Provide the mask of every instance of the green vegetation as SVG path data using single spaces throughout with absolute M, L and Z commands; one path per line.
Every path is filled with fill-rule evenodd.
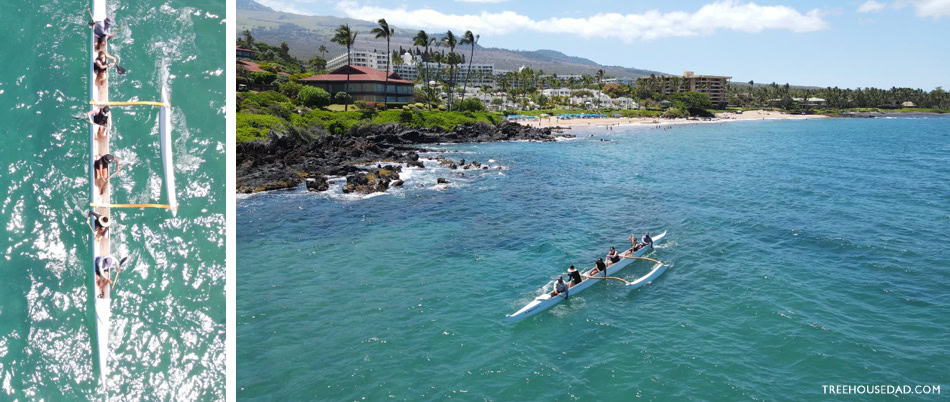
M 288 133 L 292 131 L 312 133 L 318 128 L 336 135 L 344 135 L 355 127 L 372 124 L 384 124 L 393 123 L 411 127 L 428 128 L 436 128 L 446 131 L 452 131 L 457 125 L 479 122 L 498 124 L 502 121 L 502 115 L 480 111 L 464 111 L 460 112 L 430 111 L 426 110 L 426 105 L 419 103 L 404 106 L 400 109 L 379 110 L 373 105 L 362 102 L 356 102 L 361 108 L 357 111 L 336 111 L 314 108 L 307 105 L 312 92 L 323 102 L 329 102 L 329 94 L 315 87 L 303 86 L 295 99 L 276 91 L 254 92 L 242 92 L 237 94 L 237 143 L 268 138 L 271 133 Z M 482 104 L 474 99 L 467 99 L 459 105 L 471 102 Z M 331 109 L 335 106 L 343 105 L 330 105 Z
M 330 105 L 330 94 L 323 89 L 310 86 L 307 86 L 300 89 L 297 97 L 301 104 L 310 108 L 322 108 Z

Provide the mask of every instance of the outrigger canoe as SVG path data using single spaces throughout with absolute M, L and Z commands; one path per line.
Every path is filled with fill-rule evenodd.
M 112 204 L 111 183 L 105 186 L 104 191 L 100 195 L 95 178 L 95 162 L 97 157 L 111 153 L 110 145 L 112 126 L 111 117 L 104 138 L 97 138 L 98 125 L 90 125 L 90 174 L 91 206 L 98 215 L 111 217 L 111 211 L 115 208 L 162 208 L 170 210 L 174 217 L 178 206 L 174 176 L 172 128 L 167 89 L 162 88 L 161 102 L 137 101 L 115 102 L 109 100 L 109 79 L 107 73 L 102 84 L 96 84 L 95 60 L 97 56 L 94 29 L 90 29 L 90 74 L 89 78 L 90 104 L 93 110 L 102 106 L 146 106 L 159 107 L 159 139 L 168 204 Z M 96 331 L 96 359 L 99 369 L 99 381 L 108 401 L 108 388 L 111 323 L 111 297 L 112 285 L 107 285 L 103 291 L 104 297 L 98 297 L 99 292 L 96 285 L 95 264 L 96 258 L 112 255 L 111 234 L 115 227 L 98 239 L 92 234 L 93 241 L 92 290 L 95 305 Z M 102 22 L 107 16 L 106 0 L 92 0 L 91 14 L 94 23 Z M 108 275 L 107 279 L 116 280 L 118 275 Z M 104 45 L 108 49 L 108 40 Z
M 505 321 L 509 323 L 515 323 L 544 311 L 566 299 L 561 295 L 552 296 L 547 292 L 537 297 L 515 313 L 507 315 Z M 631 255 L 629 249 L 622 254 L 626 257 L 608 267 L 606 276 L 610 277 L 621 270 L 634 261 L 636 257 L 641 257 L 653 249 L 649 247 L 642 247 Z M 627 287 L 631 289 L 639 287 L 662 274 L 666 266 L 659 262 L 647 275 L 633 282 L 628 283 Z M 603 281 L 603 279 L 584 279 L 582 282 L 572 287 L 566 292 L 568 297 L 573 297 L 586 289 L 596 282 Z M 665 238 L 667 231 L 653 237 L 653 244 L 657 245 Z M 584 278 L 588 277 L 593 267 L 582 274 Z M 601 276 L 604 274 L 600 273 L 594 276 Z

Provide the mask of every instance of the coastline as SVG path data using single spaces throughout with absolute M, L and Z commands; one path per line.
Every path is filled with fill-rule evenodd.
M 831 117 L 823 115 L 793 115 L 775 111 L 753 110 L 741 114 L 731 113 L 717 113 L 714 118 L 696 119 L 681 119 L 640 117 L 634 118 L 618 117 L 574 119 L 561 119 L 553 117 L 540 118 L 536 120 L 516 120 L 517 123 L 528 127 L 541 128 L 549 128 L 592 127 L 614 125 L 665 125 L 711 123 L 764 120 L 803 120 L 829 118 Z

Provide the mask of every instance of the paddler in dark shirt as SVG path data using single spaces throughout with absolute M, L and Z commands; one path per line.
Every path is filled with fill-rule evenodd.
M 582 279 L 580 274 L 578 270 L 572 265 L 568 268 L 568 275 L 570 276 L 571 280 L 570 286 L 573 287 L 582 282 Z
M 567 284 L 563 281 L 563 277 L 559 276 L 555 284 L 555 291 L 550 295 L 555 296 L 563 294 L 562 298 L 563 296 L 566 300 L 568 297 L 567 292 L 569 288 Z
M 99 126 L 96 139 L 106 138 L 107 129 L 111 119 L 111 115 L 109 106 L 103 106 L 100 108 L 96 108 L 88 113 L 88 121 L 93 124 Z
M 652 250 L 653 246 L 653 241 L 649 233 L 647 231 L 643 237 L 643 241 L 644 245 L 649 245 Z
M 595 263 L 595 268 L 594 270 L 590 272 L 590 276 L 592 276 L 600 273 L 603 272 L 603 275 L 606 276 L 606 271 L 607 267 L 602 258 L 598 258 L 598 259 Z
M 609 262 L 608 261 L 608 265 L 611 265 L 621 260 L 620 254 L 616 251 L 615 247 L 610 247 L 609 253 L 607 254 L 606 258 Z

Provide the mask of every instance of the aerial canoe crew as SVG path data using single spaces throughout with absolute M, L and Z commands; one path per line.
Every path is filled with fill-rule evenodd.
M 90 225 L 91 228 L 95 234 L 95 240 L 97 241 L 108 233 L 110 226 L 111 228 L 112 221 L 110 217 L 97 213 L 94 211 L 90 211 L 87 213 L 87 217 L 95 218 Z
M 100 157 L 98 154 L 94 163 L 95 175 L 95 180 L 100 190 L 100 195 L 103 195 L 106 187 L 109 183 L 109 180 L 111 176 L 119 172 L 120 167 L 118 158 L 111 154 L 107 154 Z M 109 167 L 113 161 L 116 167 L 114 172 L 110 174 L 109 171 Z
M 94 64 L 94 71 L 96 75 L 96 85 L 101 86 L 105 84 L 105 81 L 108 76 L 108 69 L 117 64 L 118 61 L 116 57 L 109 54 L 104 50 L 100 50 Z M 112 59 L 112 63 L 108 61 Z
M 99 126 L 96 137 L 96 139 L 103 139 L 107 137 L 108 128 L 111 122 L 111 112 L 109 106 L 96 107 L 87 114 L 88 120 L 91 124 Z
M 93 28 L 96 39 L 95 49 L 98 50 L 110 39 L 118 32 L 112 32 L 112 29 L 115 24 L 113 17 L 108 17 L 101 21 L 94 21 L 90 23 Z M 91 19 L 94 19 L 91 9 L 87 9 Z
M 620 261 L 621 258 L 615 247 L 610 247 L 610 249 L 606 257 L 608 266 Z
M 582 280 L 581 276 L 579 272 L 574 266 L 575 265 L 571 265 L 568 269 L 568 275 L 570 276 L 571 280 L 570 287 L 576 286 L 582 282 Z
M 102 256 L 96 257 L 94 263 L 95 267 L 96 281 L 97 288 L 99 289 L 99 295 L 96 297 L 104 298 L 105 294 L 105 288 L 113 283 L 111 278 L 112 278 L 111 272 L 114 268 L 115 273 L 118 274 L 118 268 L 114 257 L 110 255 L 106 256 Z

